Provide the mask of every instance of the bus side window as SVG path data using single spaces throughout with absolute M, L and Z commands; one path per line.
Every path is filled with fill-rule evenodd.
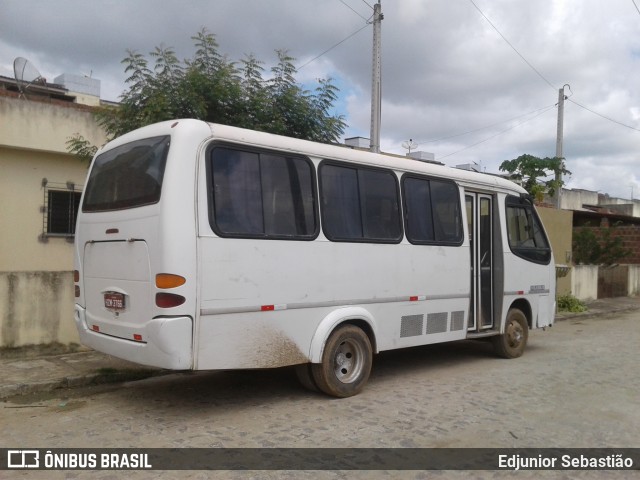
M 331 165 L 324 165 L 321 170 L 321 188 L 323 227 L 328 238 L 351 239 L 358 239 L 363 238 L 358 191 L 357 169 Z
M 325 163 L 320 166 L 320 176 L 323 228 L 328 240 L 339 241 L 397 243 L 401 241 L 402 235 L 399 195 L 397 181 L 394 172 L 380 169 L 355 167 Z
M 274 153 L 246 151 L 233 148 L 215 147 L 211 153 L 212 214 L 211 225 L 215 232 L 222 236 L 241 237 L 299 239 L 307 240 L 315 238 L 318 228 L 316 211 L 313 167 L 307 159 L 300 157 L 291 157 Z
M 459 193 L 458 187 L 454 183 L 435 180 L 431 180 L 431 190 L 432 202 L 434 213 L 434 223 L 438 228 L 436 232 L 436 241 L 446 243 L 461 243 L 463 239 L 462 219 L 461 217 Z
M 213 157 L 214 185 L 214 201 L 216 225 L 221 232 L 232 234 L 254 234 L 263 233 L 263 224 L 261 216 L 261 191 L 259 158 L 257 154 L 235 150 L 218 148 Z
M 404 176 L 403 181 L 403 190 L 405 210 L 405 218 L 407 237 L 411 243 L 420 244 L 461 244 L 463 240 L 463 230 L 458 187 L 455 183 L 433 179 L 411 176 Z

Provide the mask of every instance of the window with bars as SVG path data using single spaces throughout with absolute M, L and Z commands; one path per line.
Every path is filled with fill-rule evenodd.
M 63 184 L 58 184 L 47 182 L 45 178 L 43 181 L 44 193 L 43 220 L 43 237 L 54 237 L 58 236 L 67 237 L 72 237 L 75 233 L 75 225 L 82 191 L 78 191 L 78 186 L 70 182 Z

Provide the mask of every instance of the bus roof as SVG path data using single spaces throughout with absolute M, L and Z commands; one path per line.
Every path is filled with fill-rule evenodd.
M 493 189 L 502 189 L 519 194 L 527 194 L 526 190 L 513 182 L 499 176 L 464 170 L 384 153 L 379 154 L 342 145 L 324 144 L 266 133 L 210 123 L 212 134 L 217 138 L 255 146 L 269 147 L 294 153 L 303 153 L 313 157 L 337 160 L 348 160 L 361 164 L 441 177 L 450 178 L 462 184 L 481 186 Z
M 341 160 L 377 167 L 389 168 L 400 171 L 452 179 L 462 185 L 493 190 L 497 189 L 516 194 L 527 194 L 526 190 L 513 182 L 498 176 L 494 175 L 458 169 L 385 153 L 374 153 L 342 145 L 325 144 L 236 127 L 190 119 L 177 119 L 149 125 L 128 133 L 107 144 L 99 153 L 127 142 L 150 136 L 171 135 L 189 132 L 192 139 L 195 130 L 201 141 L 206 141 L 207 137 L 249 146 L 275 149 L 322 159 Z

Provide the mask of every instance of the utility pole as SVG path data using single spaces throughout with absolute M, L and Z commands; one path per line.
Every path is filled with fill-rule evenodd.
M 563 159 L 563 128 L 564 106 L 564 100 L 568 97 L 565 97 L 564 88 L 569 84 L 565 84 L 559 89 L 558 100 L 557 138 L 556 143 L 556 158 L 560 158 L 560 167 L 562 167 L 564 163 Z M 562 177 L 562 173 L 558 172 L 556 175 L 556 179 L 558 186 L 556 190 L 556 208 L 561 209 L 561 197 L 562 189 L 561 185 Z
M 374 5 L 373 24 L 373 44 L 372 69 L 371 115 L 370 152 L 380 153 L 380 134 L 381 112 L 381 22 L 383 17 L 380 0 Z

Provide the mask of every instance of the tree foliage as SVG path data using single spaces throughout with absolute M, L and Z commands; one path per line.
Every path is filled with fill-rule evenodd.
M 332 114 L 332 107 L 337 98 L 338 89 L 330 79 L 320 79 L 314 91 L 305 90 L 297 81 L 294 60 L 285 50 L 277 50 L 278 61 L 265 79 L 263 63 L 251 54 L 238 62 L 233 62 L 219 52 L 219 46 L 214 35 L 203 29 L 193 37 L 195 52 L 192 58 L 180 61 L 172 47 L 158 46 L 147 57 L 131 49 L 122 61 L 126 75 L 127 89 L 121 95 L 119 105 L 99 109 L 96 113 L 98 122 L 105 130 L 109 139 L 146 125 L 175 118 L 192 118 L 327 143 L 337 142 L 346 126 L 343 116 Z M 67 142 L 69 151 L 76 154 L 85 153 L 92 147 L 82 136 L 76 135 Z
M 546 193 L 552 196 L 561 188 L 564 182 L 555 178 L 560 174 L 565 175 L 569 175 L 572 173 L 566 169 L 562 158 L 556 157 L 550 157 L 540 158 L 528 154 L 524 154 L 515 159 L 503 161 L 499 168 L 500 171 L 504 171 L 510 173 L 510 178 L 520 184 L 535 198 L 540 199 Z M 553 176 L 550 180 L 546 180 L 549 176 Z
M 82 161 L 89 163 L 97 151 L 99 147 L 93 145 L 79 134 L 75 134 L 67 140 L 66 144 L 69 152 L 75 155 Z

